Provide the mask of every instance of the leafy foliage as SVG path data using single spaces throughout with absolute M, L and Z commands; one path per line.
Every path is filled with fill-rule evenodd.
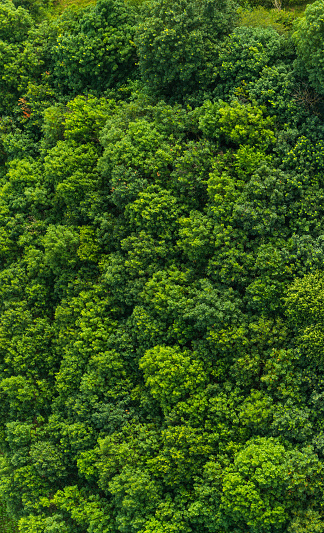
M 133 37 L 134 14 L 130 6 L 126 6 L 118 0 L 105 1 L 100 1 L 94 6 L 87 8 L 77 17 L 69 23 L 59 28 L 56 44 L 51 51 L 55 84 L 60 91 L 70 95 L 90 92 L 98 94 L 111 87 L 125 83 L 132 75 L 135 68 L 135 54 L 133 45 L 130 41 Z
M 149 89 L 153 90 L 158 96 L 169 98 L 173 96 L 180 99 L 193 92 L 197 93 L 206 91 L 215 84 L 215 64 L 220 39 L 232 29 L 235 16 L 234 7 L 230 0 L 221 0 L 216 4 L 208 0 L 200 2 L 193 0 L 189 2 L 180 1 L 158 1 L 149 6 L 144 20 L 138 27 L 135 40 L 139 57 L 139 65 L 143 80 Z
M 310 13 L 316 22 L 322 7 L 315 2 L 297 28 L 295 44 L 289 28 L 266 27 L 236 16 L 236 8 L 231 2 L 149 2 L 100 0 L 97 4 L 45 18 L 39 5 L 2 2 L 0 6 L 1 99 L 0 147 L 0 500 L 21 533 L 320 533 L 324 531 L 323 496 L 324 426 L 323 380 L 324 128 L 321 89 L 312 79 L 313 59 L 303 49 L 306 31 L 314 31 L 322 46 L 317 24 L 310 26 Z
M 323 29 L 323 3 L 318 1 L 307 7 L 304 17 L 301 18 L 297 26 L 294 38 L 298 52 L 298 58 L 301 68 L 307 72 L 310 82 L 317 92 L 323 94 L 323 69 L 321 60 L 323 51 L 323 43 L 322 39 Z

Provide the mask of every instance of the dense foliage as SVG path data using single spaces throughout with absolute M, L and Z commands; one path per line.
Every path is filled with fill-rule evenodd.
M 292 27 L 292 17 L 282 15 L 271 25 L 258 24 L 230 0 L 156 0 L 149 2 L 105 0 L 55 16 L 46 2 L 0 1 L 0 355 L 0 499 L 23 533 L 324 533 L 324 211 L 323 0 L 316 1 Z

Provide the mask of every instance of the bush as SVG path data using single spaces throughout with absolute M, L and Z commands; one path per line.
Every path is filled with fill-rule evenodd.
M 221 39 L 232 30 L 235 19 L 235 10 L 231 0 L 221 0 L 215 8 L 215 4 L 209 0 L 198 1 L 170 0 L 164 1 L 160 0 L 153 4 L 143 23 L 138 26 L 135 40 L 138 52 L 140 69 L 143 80 L 154 93 L 172 100 L 176 99 L 181 100 L 185 95 L 198 92 L 211 86 L 215 80 L 215 65 L 218 53 L 218 45 Z
M 324 45 L 323 35 L 324 31 L 324 1 L 320 0 L 306 7 L 305 15 L 298 23 L 296 31 L 293 36 L 296 45 L 298 56 L 298 60 L 295 67 L 302 73 L 306 73 L 312 86 L 321 94 L 324 94 L 324 67 L 323 63 Z
M 53 68 L 56 88 L 65 94 L 73 95 L 90 92 L 99 94 L 108 89 L 117 87 L 126 82 L 133 74 L 136 69 L 135 64 L 136 59 L 134 45 L 132 44 L 134 19 L 134 10 L 119 0 L 100 0 L 95 6 L 91 6 L 83 10 L 76 21 L 72 21 L 70 28 L 64 28 L 64 22 L 57 38 L 57 43 L 52 52 Z

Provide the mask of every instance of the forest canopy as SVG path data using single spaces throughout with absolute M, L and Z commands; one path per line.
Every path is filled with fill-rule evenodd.
M 324 98 L 324 0 L 317 0 L 296 17 L 288 1 L 282 10 L 231 0 L 104 0 L 62 8 L 48 0 L 0 0 L 0 500 L 21 533 L 324 533 Z

